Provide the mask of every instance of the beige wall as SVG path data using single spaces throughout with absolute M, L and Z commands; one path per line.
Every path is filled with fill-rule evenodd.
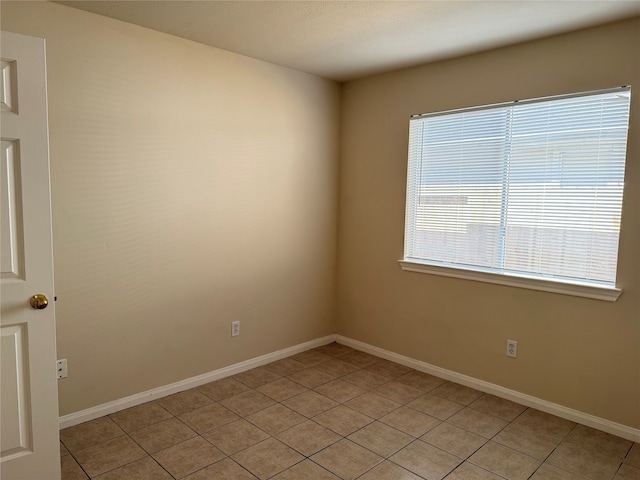
M 640 179 L 640 18 L 561 36 L 349 82 L 343 87 L 342 147 L 340 177 L 339 230 L 338 321 L 337 332 L 345 336 L 635 428 L 640 428 Z M 403 255 L 404 215 L 408 126 L 409 115 L 513 100 L 605 88 L 627 84 L 633 86 L 619 270 L 619 279 L 625 293 L 614 303 L 402 271 L 397 262 Z M 519 357 L 515 360 L 505 357 L 506 339 L 518 340 Z
M 50 144 L 54 240 L 58 358 L 68 358 L 69 377 L 59 382 L 61 416 L 334 333 L 338 142 L 340 87 L 337 83 L 59 5 L 28 2 L 2 2 L 2 29 L 47 39 Z M 241 320 L 241 337 L 230 339 L 230 321 Z

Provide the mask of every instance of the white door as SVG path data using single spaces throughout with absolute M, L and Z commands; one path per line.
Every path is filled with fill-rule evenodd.
M 1 121 L 0 125 L 1 147 L 0 196 L 1 304 L 1 345 L 0 476 L 2 480 L 25 479 L 60 479 L 60 471 L 53 276 L 45 63 L 45 40 L 1 31 L 1 83 L 0 87 Z M 42 295 L 39 300 L 31 298 L 37 294 Z

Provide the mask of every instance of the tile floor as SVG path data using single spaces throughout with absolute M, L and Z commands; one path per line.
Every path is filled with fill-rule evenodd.
M 104 480 L 186 479 L 193 480 L 217 479 L 332 480 L 343 479 L 426 480 L 528 480 L 640 480 L 640 445 L 524 406 L 425 374 L 339 344 L 333 343 L 221 380 L 63 430 L 61 434 L 62 480 L 97 478 Z

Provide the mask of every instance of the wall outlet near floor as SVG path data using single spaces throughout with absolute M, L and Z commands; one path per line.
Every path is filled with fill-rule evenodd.
M 506 355 L 510 357 L 516 358 L 517 356 L 517 341 L 511 340 L 507 340 L 507 348 Z
M 67 359 L 59 359 L 61 360 L 57 360 L 56 364 L 57 372 L 57 379 L 60 379 L 68 377 Z
M 232 337 L 237 336 L 240 334 L 240 321 L 233 321 L 231 324 L 231 335 Z

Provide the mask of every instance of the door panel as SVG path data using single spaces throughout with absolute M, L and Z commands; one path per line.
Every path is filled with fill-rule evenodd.
M 1 267 L 1 279 L 23 280 L 24 248 L 21 235 L 22 229 L 22 210 L 20 190 L 20 167 L 17 141 L 10 141 L 2 139 L 1 144 L 2 163 L 0 167 L 0 177 L 2 182 L 0 186 L 0 223 L 2 227 L 0 231 Z
M 0 268 L 1 294 L 0 343 L 1 376 L 0 413 L 0 470 L 2 479 L 60 479 L 60 470 L 57 393 L 52 249 L 44 40 L 1 31 L 2 61 L 0 67 L 1 154 L 0 165 Z M 45 309 L 31 308 L 30 299 L 36 293 L 44 294 L 51 301 Z
M 5 61 L 3 58 L 0 65 L 1 76 L 0 80 L 2 83 L 0 90 L 0 109 L 3 113 L 4 111 L 17 113 L 16 68 L 16 61 Z
M 1 394 L 2 442 L 2 457 L 13 458 L 28 454 L 32 451 L 31 413 L 29 407 L 29 387 L 26 382 L 28 369 L 25 333 L 25 325 L 14 325 L 1 328 L 1 342 L 0 346 L 1 356 L 2 389 Z

